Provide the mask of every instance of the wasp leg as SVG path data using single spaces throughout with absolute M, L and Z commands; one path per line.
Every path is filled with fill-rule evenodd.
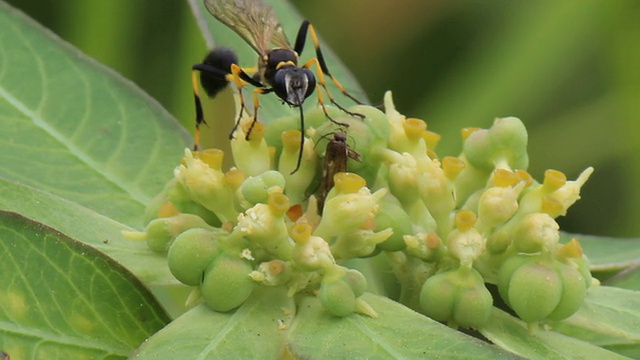
M 318 103 L 320 105 L 325 117 L 335 124 L 341 127 L 348 128 L 349 126 L 348 124 L 340 122 L 337 121 L 330 116 L 326 108 L 326 104 L 325 104 L 321 89 L 321 85 L 316 85 L 317 89 L 317 93 Z M 340 106 L 338 105 L 339 108 L 349 114 L 351 114 L 351 113 L 347 111 Z
M 364 104 L 362 102 L 350 94 L 346 90 L 336 78 L 330 73 L 323 55 L 317 35 L 313 26 L 308 20 L 304 20 L 301 25 L 297 35 L 294 50 L 299 54 L 301 54 L 305 46 L 307 31 L 310 35 L 315 49 L 316 56 L 315 60 L 318 67 L 318 77 L 319 82 L 326 92 L 332 104 L 333 104 L 350 115 L 363 118 L 365 117 L 361 114 L 352 113 L 347 111 L 334 100 L 327 89 L 322 74 L 326 74 L 339 90 L 342 94 L 358 104 Z M 309 62 L 304 66 L 308 67 L 310 66 Z
M 231 67 L 231 81 L 233 81 L 239 91 L 240 109 L 237 119 L 229 135 L 229 139 L 232 139 L 234 134 L 238 127 L 242 118 L 242 115 L 245 109 L 244 97 L 242 91 L 243 87 L 248 83 L 258 88 L 254 92 L 258 90 L 264 90 L 265 85 L 251 77 L 246 71 L 234 63 Z M 246 137 L 248 139 L 251 129 L 252 129 L 257 118 L 257 106 L 255 102 L 257 98 L 254 93 L 254 110 L 253 121 L 251 125 Z
M 260 105 L 258 95 L 261 94 L 267 94 L 275 91 L 271 88 L 267 88 L 263 87 L 254 89 L 253 94 L 253 98 L 254 110 L 253 114 L 252 121 L 246 133 L 245 138 L 248 142 L 251 133 L 257 121 L 257 117 L 258 109 Z M 234 131 L 238 127 L 240 119 L 238 121 L 234 127 Z

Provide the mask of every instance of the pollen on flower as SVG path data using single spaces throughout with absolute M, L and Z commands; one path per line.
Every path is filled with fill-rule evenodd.
M 221 169 L 224 156 L 224 151 L 217 149 L 205 149 L 207 150 L 200 151 L 193 155 L 198 158 L 206 164 L 211 168 L 217 170 Z
M 414 118 L 410 118 L 405 120 L 402 124 L 406 135 L 410 140 L 415 141 L 421 138 L 424 131 L 426 131 L 427 125 L 424 121 Z
M 469 229 L 474 226 L 477 219 L 476 214 L 470 211 L 466 210 L 458 210 L 455 215 L 455 222 L 456 226 L 459 230 L 464 231 Z
M 514 172 L 517 177 L 518 177 L 520 181 L 524 181 L 525 183 L 525 187 L 532 185 L 534 181 L 532 176 L 525 170 L 519 169 Z
M 281 137 L 282 142 L 283 146 L 283 151 L 295 152 L 299 151 L 301 134 L 299 130 L 291 129 L 293 130 L 287 130 L 282 132 Z
M 561 187 L 566 184 L 567 180 L 566 175 L 560 171 L 551 169 L 545 171 L 543 183 L 544 190 L 548 192 L 553 192 Z
M 309 224 L 303 223 L 298 223 L 293 225 L 290 229 L 289 234 L 292 239 L 297 243 L 301 244 L 305 244 L 310 239 L 313 229 Z
M 445 175 L 450 181 L 454 181 L 458 175 L 466 166 L 463 160 L 457 157 L 450 156 L 446 156 L 442 161 L 442 165 Z
M 423 139 L 424 139 L 428 149 L 433 150 L 436 148 L 442 136 L 439 134 L 428 130 L 424 130 L 421 135 Z
M 279 215 L 283 215 L 288 211 L 290 207 L 290 203 L 289 198 L 285 195 L 281 193 L 273 193 L 269 195 L 268 201 L 268 205 L 271 211 L 275 214 Z
M 366 181 L 360 176 L 354 173 L 338 173 L 334 175 L 334 179 L 335 187 L 342 193 L 355 193 L 359 191 L 363 187 L 366 185 Z
M 516 174 L 506 169 L 497 169 L 492 172 L 493 178 L 493 182 L 494 186 L 501 187 L 506 187 L 513 186 L 519 182 L 520 180 Z
M 237 169 L 232 169 L 230 170 L 224 174 L 224 182 L 229 185 L 232 189 L 236 189 L 241 185 L 245 178 L 244 174 L 241 170 Z

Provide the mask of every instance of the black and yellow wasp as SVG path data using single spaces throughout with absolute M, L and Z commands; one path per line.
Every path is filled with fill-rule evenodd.
M 245 108 L 242 89 L 247 83 L 256 87 L 253 93 L 253 105 L 254 109 L 252 122 L 246 134 L 246 140 L 250 137 L 251 130 L 257 120 L 257 111 L 259 107 L 258 94 L 274 93 L 285 103 L 300 110 L 301 145 L 296 167 L 292 173 L 296 172 L 300 165 L 304 135 L 304 120 L 302 106 L 304 102 L 314 91 L 316 87 L 321 87 L 327 95 L 331 103 L 349 115 L 363 117 L 362 115 L 350 112 L 336 102 L 326 87 L 325 76 L 329 77 L 341 93 L 360 104 L 362 103 L 348 93 L 329 71 L 323 56 L 314 27 L 305 19 L 299 28 L 294 47 L 291 46 L 273 10 L 259 0 L 205 0 L 204 3 L 209 12 L 218 20 L 236 32 L 259 54 L 258 67 L 252 71 L 239 67 L 237 57 L 233 51 L 225 48 L 218 48 L 211 51 L 201 63 L 193 66 L 193 86 L 196 110 L 196 129 L 195 150 L 199 145 L 199 126 L 205 122 L 198 92 L 197 75 L 199 71 L 201 85 L 210 98 L 214 96 L 232 82 L 236 85 L 240 92 L 241 110 L 230 136 L 235 132 Z M 301 66 L 298 65 L 299 56 L 303 50 L 308 32 L 315 47 L 316 56 Z M 319 103 L 328 119 L 343 127 L 348 126 L 332 119 L 327 112 L 320 88 L 317 93 Z M 315 65 L 317 76 L 309 68 Z

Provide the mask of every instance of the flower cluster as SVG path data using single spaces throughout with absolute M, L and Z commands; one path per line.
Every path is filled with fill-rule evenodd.
M 284 286 L 291 296 L 302 291 L 316 294 L 326 310 L 339 317 L 357 312 L 376 317 L 376 312 L 360 297 L 368 287 L 365 275 L 344 265 L 351 258 L 382 257 L 392 269 L 400 285 L 399 301 L 433 318 L 457 326 L 478 328 L 488 321 L 494 298 L 498 293 L 519 317 L 534 326 L 541 319 L 562 319 L 577 311 L 592 281 L 586 260 L 577 241 L 560 244 L 557 219 L 579 198 L 580 189 L 593 170 L 589 167 L 573 182 L 557 170 L 548 170 L 540 184 L 528 174 L 527 133 L 522 121 L 513 117 L 496 119 L 491 129 L 467 128 L 462 131 L 464 142 L 460 156 L 439 158 L 434 150 L 441 136 L 428 130 L 425 121 L 405 117 L 395 109 L 389 92 L 385 97 L 385 113 L 371 106 L 356 106 L 348 110 L 363 115 L 365 119 L 351 118 L 334 109 L 328 109 L 333 118 L 350 126 L 341 130 L 319 110 L 304 114 L 308 128 L 302 148 L 296 117 L 273 120 L 268 127 L 257 122 L 245 140 L 251 119 L 243 119 L 231 143 L 235 167 L 225 172 L 222 168 L 223 151 L 211 149 L 198 152 L 186 151 L 174 177 L 148 207 L 146 232 L 127 235 L 133 238 L 145 239 L 153 250 L 167 254 L 169 269 L 180 282 L 197 287 L 207 304 L 216 311 L 228 311 L 243 304 L 256 286 Z M 361 163 L 345 155 L 337 160 L 345 162 L 349 172 L 335 174 L 332 189 L 326 189 L 327 162 L 323 161 L 331 133 L 346 130 L 351 151 L 358 151 Z M 303 154 L 299 170 L 294 173 L 300 148 Z M 320 188 L 326 196 L 318 210 Z M 494 296 L 485 284 L 498 285 Z

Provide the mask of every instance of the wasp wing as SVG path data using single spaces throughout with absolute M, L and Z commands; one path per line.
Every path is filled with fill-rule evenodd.
M 258 53 L 262 55 L 266 54 L 270 48 L 270 43 L 282 48 L 291 49 L 290 44 L 273 10 L 259 0 L 205 0 L 205 5 L 208 10 L 214 17 L 234 31 L 239 35 Z

